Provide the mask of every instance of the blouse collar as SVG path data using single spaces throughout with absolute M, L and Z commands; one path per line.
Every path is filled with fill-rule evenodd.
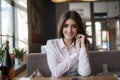
M 61 38 L 59 43 L 60 47 L 61 48 L 65 48 L 66 46 L 62 38 Z M 70 47 L 74 46 L 75 42 L 74 44 L 74 40 L 71 45 L 70 46 Z

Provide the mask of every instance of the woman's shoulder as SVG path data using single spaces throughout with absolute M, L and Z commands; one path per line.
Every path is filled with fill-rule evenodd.
M 57 38 L 55 39 L 51 39 L 47 40 L 47 43 L 45 44 L 50 45 L 52 46 L 53 45 L 59 45 L 59 44 L 61 40 L 62 39 Z
M 47 43 L 56 43 L 60 41 L 62 39 L 56 38 L 58 39 L 51 39 L 47 40 Z

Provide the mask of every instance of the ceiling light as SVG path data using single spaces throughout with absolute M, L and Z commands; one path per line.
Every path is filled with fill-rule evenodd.
M 96 0 L 50 0 L 55 3 L 66 2 L 82 2 L 87 1 L 85 2 L 90 1 L 98 1 Z

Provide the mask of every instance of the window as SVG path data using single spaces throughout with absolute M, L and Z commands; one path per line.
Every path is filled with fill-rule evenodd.
M 96 22 L 95 24 L 96 28 L 95 26 L 96 38 L 96 45 L 98 49 L 101 48 L 102 44 L 101 46 L 101 23 L 100 22 Z
M 86 21 L 85 23 L 86 29 L 85 27 L 87 38 L 87 44 L 88 50 L 91 50 L 92 48 L 92 31 L 91 22 L 90 21 Z
M 1 20 L 0 24 L 1 22 L 0 26 L 1 24 L 0 29 L 1 29 L 0 34 L 0 44 L 4 44 L 7 39 L 9 40 L 10 50 L 11 53 L 12 51 L 13 46 L 14 42 L 13 44 L 13 39 L 14 33 L 13 35 L 14 31 L 13 30 L 14 26 L 13 23 L 14 25 L 13 20 L 13 6 L 11 6 L 11 3 L 6 1 L 7 0 L 1 0 L 1 7 L 0 5 L 1 11 L 1 16 L 0 14 L 1 18 L 0 20 Z
M 13 0 L 0 0 L 0 17 L 1 15 L 0 20 L 0 45 L 4 43 L 5 43 L 6 40 L 9 40 L 10 52 L 11 53 L 13 52 L 13 48 L 15 47 L 18 48 L 23 48 L 27 50 L 28 50 L 28 30 L 27 15 L 27 0 L 14 0 L 14 5 L 16 6 L 13 6 Z
M 16 20 L 15 25 L 15 31 L 16 35 L 15 33 L 15 39 L 16 45 L 15 46 L 19 48 L 23 48 L 27 50 L 28 50 L 28 30 L 27 15 L 27 0 L 15 0 L 15 5 L 16 3 L 15 8 L 15 14 L 16 12 L 15 16 L 16 18 L 15 22 Z

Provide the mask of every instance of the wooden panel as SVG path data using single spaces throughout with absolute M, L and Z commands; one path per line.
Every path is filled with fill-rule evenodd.
M 110 28 L 109 31 L 109 36 L 110 46 L 110 50 L 116 50 L 116 29 L 114 28 Z

